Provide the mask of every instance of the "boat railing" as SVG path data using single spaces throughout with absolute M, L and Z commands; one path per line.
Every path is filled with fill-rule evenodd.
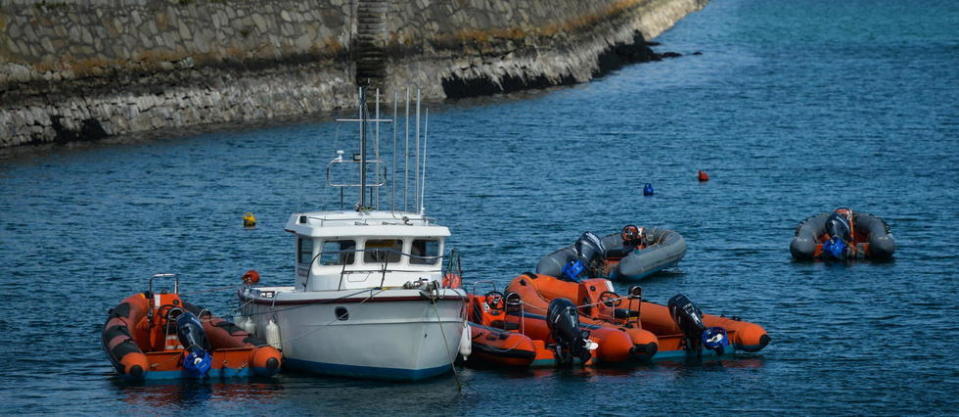
M 465 287 L 468 285 L 467 292 L 472 294 L 482 294 L 479 292 L 476 290 L 481 286 L 488 285 L 492 290 L 481 293 L 483 294 L 486 294 L 490 292 L 499 292 L 497 288 L 497 282 L 493 280 L 480 280 L 476 281 L 473 281 L 463 286 Z
M 179 279 L 176 274 L 172 273 L 159 273 L 152 275 L 148 281 L 148 292 L 153 295 L 153 285 L 154 279 L 161 278 L 172 278 L 174 283 L 173 290 L 174 295 L 179 293 Z
M 449 256 L 447 258 L 447 263 L 444 269 L 443 274 L 444 278 L 447 274 L 454 274 L 462 279 L 463 270 L 461 264 L 461 257 L 457 249 L 453 248 L 450 252 Z

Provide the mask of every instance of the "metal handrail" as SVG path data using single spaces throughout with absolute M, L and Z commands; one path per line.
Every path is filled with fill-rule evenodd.
M 153 294 L 153 282 L 154 278 L 173 278 L 174 282 L 173 293 L 178 295 L 179 291 L 179 279 L 176 274 L 172 273 L 158 273 L 160 274 L 155 274 L 149 278 L 148 283 L 148 290 L 150 294 Z
M 474 294 L 478 294 L 476 291 L 477 287 L 482 284 L 487 284 L 491 285 L 493 291 L 499 292 L 496 286 L 497 282 L 493 280 L 480 280 L 478 281 L 474 281 L 468 284 L 470 288 L 468 292 Z

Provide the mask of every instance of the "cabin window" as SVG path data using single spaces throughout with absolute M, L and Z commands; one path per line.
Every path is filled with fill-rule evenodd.
M 334 240 L 332 241 L 326 241 L 323 243 L 320 261 L 320 265 L 349 265 L 354 264 L 356 243 L 352 240 Z
M 440 243 L 438 240 L 414 240 L 412 244 L 410 262 L 412 264 L 424 264 L 431 265 L 436 264 L 439 259 Z
M 298 249 L 297 250 L 297 262 L 301 264 L 310 264 L 312 260 L 314 244 L 312 239 L 306 238 L 299 238 L 297 242 Z
M 364 255 L 364 262 L 369 263 L 381 263 L 385 262 L 392 263 L 399 262 L 401 258 L 403 241 L 399 239 L 386 239 L 382 240 L 367 240 Z

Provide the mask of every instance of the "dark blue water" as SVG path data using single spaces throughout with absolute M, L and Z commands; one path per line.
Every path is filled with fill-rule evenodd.
M 246 269 L 257 268 L 271 285 L 292 282 L 293 239 L 281 229 L 291 211 L 337 207 L 337 196 L 323 188 L 323 167 L 349 136 L 329 123 L 317 123 L 118 144 L 69 147 L 0 160 L 0 415 L 41 413 L 199 415 L 327 414 L 469 415 L 652 414 L 955 414 L 959 408 L 959 365 L 955 362 L 959 293 L 956 230 L 959 226 L 959 30 L 959 4 L 947 1 L 766 1 L 718 0 L 659 38 L 663 49 L 702 55 L 631 67 L 586 85 L 525 96 L 453 104 L 433 112 L 427 210 L 455 232 L 450 242 L 463 252 L 468 279 L 504 282 L 534 266 L 539 256 L 574 240 L 581 231 L 612 232 L 628 222 L 674 228 L 684 235 L 690 248 L 678 271 L 644 282 L 647 296 L 661 302 L 681 291 L 708 312 L 736 314 L 765 326 L 774 342 L 758 356 L 700 364 L 661 364 L 622 370 L 543 370 L 515 373 L 461 369 L 462 393 L 450 377 L 419 384 L 397 384 L 294 375 L 250 383 L 125 386 L 111 379 L 111 368 L 99 346 L 99 332 L 106 310 L 131 293 L 143 290 L 150 273 L 179 272 L 189 299 L 228 315 L 235 303 L 230 289 Z M 893 263 L 838 265 L 792 263 L 787 248 L 794 226 L 805 217 L 843 205 L 882 216 L 889 222 L 900 247 Z M 239 228 L 243 211 L 255 211 L 261 226 L 252 232 Z M 713 179 L 702 185 L 694 179 L 697 169 L 705 169 Z M 657 187 L 654 198 L 640 196 L 646 181 Z

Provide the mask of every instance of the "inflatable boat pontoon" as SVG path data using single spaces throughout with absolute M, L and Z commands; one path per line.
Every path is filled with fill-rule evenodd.
M 636 281 L 678 264 L 685 254 L 687 248 L 684 238 L 677 232 L 665 229 L 653 228 L 645 232 L 647 244 L 641 249 L 625 246 L 622 234 L 611 234 L 601 238 L 598 245 L 589 242 L 585 235 L 593 235 L 587 232 L 575 244 L 558 250 L 542 258 L 536 268 L 536 273 L 558 277 L 563 275 L 563 268 L 568 264 L 577 260 L 587 261 L 590 257 L 599 256 L 604 262 L 606 276 L 615 280 Z
M 790 244 L 790 251 L 795 260 L 836 259 L 890 259 L 897 248 L 888 226 L 884 220 L 874 215 L 863 213 L 854 213 L 848 209 L 838 209 L 832 213 L 824 213 L 812 216 L 806 219 L 797 226 L 795 235 Z M 830 231 L 844 236 L 831 236 Z

